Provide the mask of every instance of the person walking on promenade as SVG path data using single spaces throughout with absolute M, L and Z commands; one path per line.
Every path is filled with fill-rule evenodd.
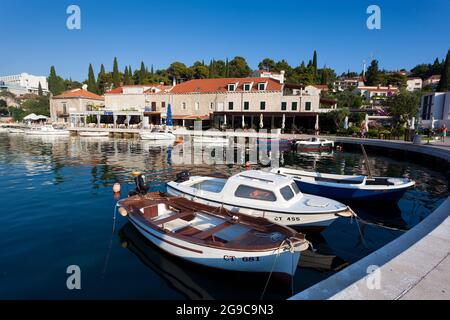
M 445 123 L 444 123 L 441 128 L 441 141 L 444 142 L 445 142 L 445 139 L 447 135 L 448 129 Z

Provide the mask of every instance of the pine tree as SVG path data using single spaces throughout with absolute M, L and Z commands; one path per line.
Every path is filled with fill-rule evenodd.
M 120 87 L 120 77 L 118 65 L 117 59 L 115 56 L 113 64 L 113 87 L 115 88 Z
M 98 93 L 96 81 L 93 69 L 92 64 L 89 64 L 89 67 L 87 85 L 88 85 L 87 90 L 93 93 Z
M 436 91 L 441 92 L 443 92 L 450 91 L 450 50 L 448 50 L 445 61 L 443 69 L 441 73 L 441 77 L 438 85 Z
M 366 82 L 365 80 L 366 85 L 371 86 L 376 86 L 380 84 L 380 74 L 378 66 L 378 61 L 376 60 L 372 60 L 371 64 L 368 68 L 366 74 Z
M 39 82 L 38 87 L 38 94 L 39 96 L 43 96 L 43 92 L 41 84 L 41 82 Z

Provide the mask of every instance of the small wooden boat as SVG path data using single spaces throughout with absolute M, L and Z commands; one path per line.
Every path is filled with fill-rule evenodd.
M 143 140 L 175 140 L 176 138 L 176 136 L 170 132 L 169 131 L 157 130 L 153 130 L 149 132 L 145 131 L 140 133 L 140 138 Z
M 237 174 L 226 179 L 202 176 L 189 176 L 189 173 L 185 172 L 179 174 L 177 181 L 172 181 L 167 184 L 167 192 L 174 196 L 182 196 L 190 200 L 212 206 L 220 207 L 222 206 L 231 211 L 265 218 L 269 220 L 283 225 L 307 227 L 326 227 L 339 217 L 350 217 L 355 214 L 349 207 L 337 201 L 322 197 L 301 193 L 292 177 L 259 170 L 249 170 Z
M 370 178 L 363 175 L 345 175 L 329 174 L 317 172 L 311 172 L 286 168 L 276 168 L 271 171 L 292 177 L 301 191 L 307 193 L 343 200 L 356 200 L 391 201 L 398 201 L 403 195 L 407 189 L 415 185 L 415 182 L 407 178 L 379 177 L 374 177 Z
M 109 132 L 99 131 L 81 131 L 80 133 L 79 131 L 79 136 L 82 137 L 107 137 L 109 136 Z
M 295 146 L 296 144 L 297 149 L 304 150 L 323 150 L 330 149 L 334 147 L 334 143 L 333 141 L 322 138 L 316 137 L 312 137 L 306 140 L 300 140 L 296 141 Z
M 149 240 L 166 252 L 194 263 L 215 268 L 236 271 L 286 274 L 291 276 L 295 273 L 300 256 L 300 252 L 310 247 L 303 234 L 299 233 L 292 229 L 272 223 L 265 219 L 253 217 L 229 211 L 222 207 L 218 208 L 196 203 L 180 197 L 165 197 L 158 193 L 148 193 L 144 195 L 139 194 L 119 201 L 118 205 L 120 214 L 128 217 L 129 221 Z

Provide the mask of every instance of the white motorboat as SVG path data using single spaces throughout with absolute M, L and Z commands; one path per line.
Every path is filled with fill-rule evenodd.
M 341 175 L 316 172 L 311 172 L 287 168 L 272 169 L 273 172 L 293 177 L 299 188 L 304 192 L 333 198 L 348 201 L 354 200 L 375 201 L 397 201 L 401 198 L 408 188 L 414 186 L 415 182 L 407 178 L 381 177 L 374 177 L 370 178 L 363 175 Z
M 126 216 L 139 232 L 154 244 L 168 253 L 194 263 L 214 268 L 234 271 L 283 274 L 290 276 L 294 275 L 300 256 L 300 252 L 305 250 L 310 246 L 303 234 L 299 233 L 294 230 L 268 221 L 268 220 L 231 212 L 223 208 L 217 208 L 193 202 L 181 197 L 163 197 L 158 194 L 149 193 L 134 196 L 118 201 L 119 211 L 122 216 Z
M 25 132 L 25 133 L 29 135 L 40 136 L 66 136 L 70 135 L 70 131 L 63 129 L 57 129 L 55 128 L 51 125 L 43 125 L 45 126 L 31 128 Z
M 25 130 L 20 128 L 9 128 L 8 131 L 8 133 L 16 134 L 20 134 L 25 133 Z
M 143 140 L 175 140 L 176 138 L 176 136 L 172 133 L 168 131 L 158 130 L 153 130 L 151 131 L 145 131 L 140 133 L 140 138 Z
M 194 145 L 209 145 L 224 146 L 228 145 L 229 141 L 229 139 L 225 137 L 213 136 L 205 136 L 201 135 L 197 136 L 193 135 L 192 140 Z
M 109 136 L 109 132 L 99 131 L 81 131 L 80 133 L 79 131 L 79 136 L 82 137 L 107 137 Z
M 325 227 L 329 225 L 339 216 L 350 217 L 355 214 L 350 208 L 343 204 L 334 200 L 313 195 L 303 194 L 298 188 L 292 177 L 263 171 L 252 170 L 242 172 L 233 176 L 228 179 L 200 176 L 189 177 L 188 173 L 179 174 L 177 181 L 169 182 L 167 186 L 168 193 L 175 196 L 182 196 L 190 200 L 218 207 L 222 206 L 234 212 L 263 217 L 274 222 L 291 226 L 314 227 Z
M 334 147 L 334 141 L 329 140 L 322 138 L 316 137 L 312 137 L 306 140 L 302 140 L 296 141 L 295 145 L 296 145 L 297 149 L 304 150 L 318 150 L 329 149 Z

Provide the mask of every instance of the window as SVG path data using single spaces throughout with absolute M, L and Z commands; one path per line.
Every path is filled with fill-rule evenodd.
M 244 110 L 249 110 L 249 103 L 250 102 L 246 101 L 244 103 Z
M 297 111 L 298 107 L 298 103 L 296 102 L 292 102 L 292 109 L 293 111 Z
M 211 110 L 215 109 L 214 108 L 214 102 L 211 102 L 209 108 Z
M 151 102 L 151 111 L 156 111 L 156 102 Z
M 199 102 L 195 102 L 195 110 L 199 110 Z
M 66 103 L 62 103 L 63 113 L 65 116 L 67 113 L 67 107 Z
M 296 183 L 295 182 L 291 184 L 291 186 L 295 193 L 298 194 L 300 193 L 300 191 Z
M 228 91 L 235 91 L 236 87 L 236 85 L 234 84 L 228 84 Z
M 293 198 L 294 196 L 294 194 L 290 186 L 286 186 L 282 188 L 281 187 L 280 192 L 281 194 L 286 201 L 287 201 Z
M 261 101 L 260 104 L 260 110 L 265 110 L 266 106 L 266 102 L 265 101 Z
M 258 90 L 262 91 L 266 89 L 266 83 L 258 83 Z
M 161 102 L 161 108 L 165 108 L 166 107 L 166 103 L 164 102 L 165 101 Z
M 229 110 L 233 110 L 234 106 L 234 103 L 233 102 L 229 102 L 228 104 L 228 108 Z
M 244 84 L 244 91 L 250 91 L 251 89 L 251 84 Z
M 305 105 L 305 109 L 306 111 L 310 111 L 311 109 L 311 102 L 306 102 Z
M 287 111 L 287 103 L 286 102 L 282 102 L 281 105 L 281 110 L 285 111 L 286 109 Z
M 276 197 L 274 193 L 268 190 L 261 189 L 248 186 L 244 185 L 240 185 L 236 190 L 234 195 L 237 197 L 258 200 L 275 202 L 276 201 Z
M 187 108 L 186 103 L 184 102 L 182 102 L 181 105 L 182 110 L 186 110 Z

